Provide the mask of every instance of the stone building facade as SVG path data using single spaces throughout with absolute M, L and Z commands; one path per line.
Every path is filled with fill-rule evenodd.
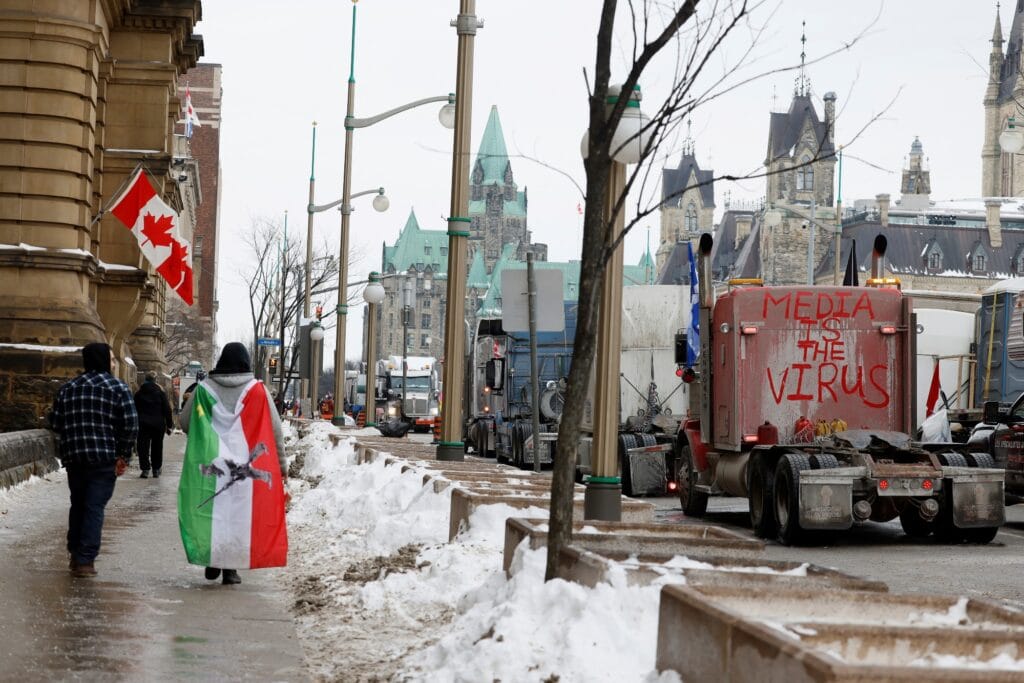
M 201 125 L 194 128 L 191 139 L 185 139 L 185 121 L 180 117 L 176 124 L 176 141 L 185 146 L 183 153 L 171 162 L 179 182 L 195 181 L 201 189 L 201 201 L 196 208 L 193 244 L 193 269 L 195 276 L 195 303 L 190 308 L 173 296 L 167 320 L 168 347 L 166 351 L 169 372 L 173 374 L 190 361 L 197 360 L 209 369 L 215 361 L 216 317 L 219 306 L 217 295 L 217 269 L 219 248 L 220 152 L 222 82 L 222 65 L 212 63 L 199 63 L 178 80 L 178 98 L 184 102 L 187 85 Z
M 93 341 L 108 341 L 116 354 L 115 373 L 134 382 L 136 368 L 164 371 L 161 334 L 135 334 L 141 328 L 158 328 L 166 312 L 167 288 L 140 254 L 135 237 L 110 215 L 96 216 L 141 162 L 166 201 L 178 210 L 198 203 L 195 186 L 176 181 L 170 164 L 175 157 L 173 126 L 179 114 L 178 78 L 196 64 L 203 51 L 202 39 L 192 32 L 202 13 L 200 0 L 128 0 L 118 3 L 101 2 L 9 0 L 0 16 L 0 89 L 4 104 L 0 113 L 0 336 L 0 431 L 39 426 L 59 384 L 81 370 L 80 346 Z

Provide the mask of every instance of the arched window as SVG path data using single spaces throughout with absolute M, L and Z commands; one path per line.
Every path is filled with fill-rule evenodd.
M 695 204 L 691 201 L 686 208 L 684 218 L 684 225 L 687 232 L 696 232 L 698 228 L 697 223 L 697 212 Z
M 929 254 L 928 261 L 928 267 L 933 270 L 937 270 L 941 268 L 942 264 L 942 260 L 941 255 L 938 251 L 934 251 Z
M 980 253 L 975 254 L 973 261 L 973 270 L 977 272 L 982 272 L 986 270 L 986 259 L 984 254 Z
M 810 165 L 811 159 L 806 153 L 801 159 L 800 163 L 805 165 L 800 166 L 797 170 L 796 189 L 802 191 L 809 191 L 813 190 L 814 184 L 814 176 L 813 166 Z

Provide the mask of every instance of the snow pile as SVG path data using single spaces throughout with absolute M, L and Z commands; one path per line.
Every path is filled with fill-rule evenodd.
M 514 576 L 509 580 L 502 569 L 505 521 L 510 516 L 547 517 L 545 509 L 515 508 L 503 504 L 478 507 L 455 542 L 447 543 L 451 490 L 438 493 L 423 484 L 423 472 L 377 462 L 356 466 L 351 439 L 331 448 L 325 431 L 312 429 L 299 444 L 305 450 L 302 474 L 305 480 L 288 516 L 293 550 L 291 572 L 305 575 L 294 578 L 299 628 L 312 676 L 328 678 L 451 681 L 504 680 L 543 680 L 555 674 L 562 681 L 643 680 L 668 683 L 679 679 L 673 672 L 659 676 L 654 671 L 660 586 L 684 580 L 677 575 L 645 587 L 628 587 L 624 569 L 616 571 L 612 582 L 592 589 L 560 580 L 543 582 L 546 550 L 529 550 L 525 544 L 516 552 Z

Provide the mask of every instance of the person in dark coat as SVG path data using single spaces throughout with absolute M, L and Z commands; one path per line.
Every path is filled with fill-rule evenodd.
M 173 419 L 169 402 L 165 393 L 156 382 L 156 374 L 148 371 L 143 384 L 133 397 L 139 420 L 139 429 L 137 445 L 142 478 L 148 478 L 151 465 L 154 478 L 158 478 L 161 473 L 163 458 L 163 441 L 165 434 L 169 435 L 173 428 Z
M 99 552 L 105 507 L 112 495 L 116 480 L 125 471 L 138 430 L 136 409 L 128 386 L 111 375 L 112 350 L 106 343 L 91 343 L 82 349 L 85 372 L 62 386 L 59 390 L 48 418 L 59 439 L 59 456 L 66 470 L 71 502 L 67 540 L 72 575 L 78 577 L 96 576 L 94 561 Z

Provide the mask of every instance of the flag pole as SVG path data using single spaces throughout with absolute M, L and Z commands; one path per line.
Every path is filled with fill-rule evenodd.
M 108 198 L 105 203 L 101 203 L 101 207 L 95 217 L 90 222 L 88 227 L 91 229 L 104 216 L 111 205 L 120 195 L 134 177 L 140 168 L 144 166 L 144 162 L 140 160 L 133 169 L 131 173 L 126 177 L 118 187 Z

